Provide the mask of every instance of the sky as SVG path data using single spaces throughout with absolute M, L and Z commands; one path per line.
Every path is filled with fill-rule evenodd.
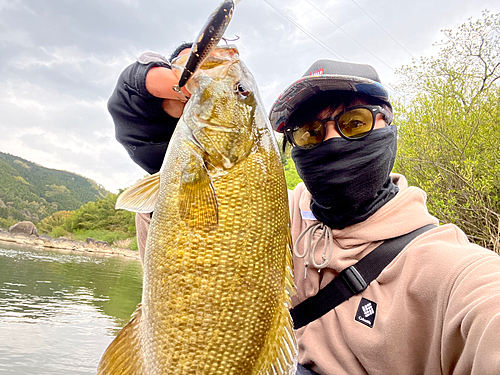
M 129 186 L 146 175 L 145 171 L 132 162 L 124 148 L 115 140 L 113 122 L 107 110 L 107 101 L 113 91 L 120 72 L 145 51 L 158 52 L 168 57 L 180 42 L 193 41 L 220 0 L 0 0 L 0 151 L 15 155 L 49 168 L 69 171 L 92 179 L 113 193 Z M 469 19 L 479 19 L 484 9 L 500 14 L 500 2 L 496 0 L 423 0 L 419 1 L 401 0 L 242 0 L 235 9 L 233 18 L 225 34 L 228 39 L 240 37 L 233 43 L 239 48 L 241 58 L 255 77 L 265 108 L 269 109 L 282 90 L 301 76 L 316 59 L 324 58 L 370 64 L 377 70 L 384 85 L 395 95 L 391 87 L 399 80 L 395 70 L 423 56 L 437 55 L 438 48 L 432 46 L 444 38 L 443 29 L 455 29 Z

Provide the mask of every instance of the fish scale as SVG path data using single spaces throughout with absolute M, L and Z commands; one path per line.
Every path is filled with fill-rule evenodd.
M 163 257 L 154 257 L 151 266 L 145 265 L 146 269 L 151 268 L 151 279 L 158 279 L 154 271 L 159 268 L 155 265 L 160 262 L 164 268 L 177 271 L 169 282 L 170 288 L 178 290 L 179 298 L 170 299 L 173 305 L 196 306 L 196 309 L 179 311 L 178 319 L 192 318 L 184 323 L 188 326 L 198 326 L 200 332 L 207 332 L 209 327 L 216 326 L 213 311 L 219 309 L 218 305 L 240 306 L 253 305 L 258 301 L 264 292 L 271 293 L 280 289 L 271 278 L 261 288 L 250 291 L 241 290 L 238 295 L 233 292 L 238 282 L 230 277 L 232 272 L 238 279 L 254 282 L 269 272 L 266 268 L 273 270 L 277 268 L 277 263 L 282 262 L 281 269 L 286 267 L 284 256 L 278 257 L 268 250 L 273 248 L 273 242 L 283 242 L 287 240 L 285 231 L 279 239 L 270 231 L 262 231 L 259 224 L 258 238 L 254 235 L 246 241 L 256 243 L 246 254 L 237 248 L 242 242 L 242 235 L 251 231 L 251 222 L 258 223 L 259 216 L 269 220 L 272 212 L 283 212 L 283 207 L 279 208 L 279 201 L 270 204 L 266 195 L 259 200 L 251 195 L 240 191 L 238 179 L 243 179 L 249 192 L 267 185 L 276 186 L 266 175 L 262 175 L 255 167 L 264 164 L 265 156 L 257 164 L 251 158 L 237 166 L 231 174 L 213 181 L 219 204 L 220 219 L 219 223 L 220 229 L 216 234 L 206 238 L 204 231 L 190 233 L 184 243 L 177 238 L 182 229 L 183 223 L 179 223 L 179 228 L 160 230 L 150 237 L 152 253 L 157 242 L 156 236 L 163 238 L 165 243 L 179 243 L 185 253 L 193 254 L 193 258 L 187 260 L 183 257 L 169 257 L 167 263 Z M 259 307 L 250 309 L 236 317 L 249 324 L 238 325 L 229 317 L 231 307 L 223 308 L 218 317 L 225 325 L 218 325 L 219 329 L 226 332 L 223 337 L 215 335 L 212 341 L 203 336 L 198 349 L 194 340 L 189 340 L 184 348 L 178 348 L 169 367 L 182 369 L 182 363 L 187 363 L 191 369 L 197 363 L 195 359 L 216 348 L 216 356 L 205 355 L 206 360 L 219 369 L 222 374 L 240 374 L 245 365 L 239 364 L 238 360 L 248 360 L 250 356 L 247 350 L 263 337 L 258 332 L 268 332 L 268 323 L 262 317 L 270 316 L 268 310 L 274 310 L 276 303 L 259 303 Z M 175 350 L 176 338 L 186 333 L 181 325 L 176 324 L 174 319 L 173 326 L 177 326 L 179 332 L 165 336 L 165 351 Z M 234 208 L 243 205 L 242 196 L 253 197 L 248 217 L 242 218 L 235 214 Z M 170 210 L 166 209 L 155 212 L 153 223 L 169 221 Z M 193 290 L 200 290 L 201 279 L 197 280 L 196 275 L 204 272 L 208 285 L 193 297 Z M 212 264 L 212 270 L 197 267 L 196 258 Z M 238 350 L 238 344 L 246 337 L 254 337 L 247 344 L 244 350 Z M 175 204 L 177 197 L 171 192 L 168 197 L 172 202 L 165 201 L 165 207 Z M 240 275 L 234 267 L 243 262 L 248 265 Z M 256 178 L 252 181 L 247 181 L 247 175 L 259 176 L 263 178 Z M 169 309 L 168 303 L 162 306 L 162 310 Z M 166 290 L 167 294 L 173 293 L 177 298 L 175 291 Z M 243 353 L 243 358 L 238 358 L 237 353 Z M 198 241 L 189 241 L 190 236 Z M 164 199 L 160 193 L 159 200 Z M 229 356 L 232 352 L 234 359 Z M 224 347 L 229 348 L 221 352 Z M 201 324 L 197 323 L 201 318 Z
M 226 375 L 293 374 L 297 350 L 289 310 L 293 287 L 289 217 L 286 184 L 277 145 L 259 100 L 253 78 L 240 60 L 235 46 L 222 46 L 213 53 L 188 82 L 188 88 L 192 94 L 171 140 L 160 175 L 159 192 L 148 235 L 145 257 L 142 308 L 123 331 L 140 330 L 139 339 L 131 343 L 142 371 L 136 374 L 179 374 Z M 106 367 L 112 352 L 119 349 L 112 344 L 103 357 L 102 367 Z M 233 89 L 234 85 L 243 82 L 245 96 Z M 127 201 L 129 192 L 125 192 L 118 201 Z M 130 374 L 112 370 L 98 373 Z

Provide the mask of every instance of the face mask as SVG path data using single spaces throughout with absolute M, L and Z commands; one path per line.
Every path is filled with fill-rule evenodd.
M 319 146 L 310 150 L 304 150 L 296 147 L 292 149 L 292 157 L 298 173 L 312 196 L 311 209 L 315 217 L 333 229 L 341 229 L 345 227 L 365 220 L 396 195 L 398 189 L 391 180 L 390 173 L 394 164 L 397 146 L 397 126 L 391 125 L 373 131 L 361 140 L 351 141 L 339 137 L 326 140 Z

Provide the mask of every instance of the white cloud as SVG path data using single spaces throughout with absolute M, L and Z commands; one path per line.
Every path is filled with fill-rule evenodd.
M 22 3 L 22 0 L 0 0 L 0 11 L 7 9 L 15 9 L 18 5 Z
M 0 33 L 0 44 L 9 44 L 19 46 L 26 48 L 32 47 L 33 44 L 30 38 L 29 33 L 24 30 L 7 30 Z

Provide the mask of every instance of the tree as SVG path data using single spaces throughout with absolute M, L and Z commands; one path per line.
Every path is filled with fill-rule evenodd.
M 71 216 L 72 211 L 58 211 L 53 214 L 45 218 L 38 223 L 37 226 L 39 233 L 52 233 L 56 227 L 62 227 L 67 219 Z
M 428 193 L 428 205 L 430 212 L 444 222 L 454 223 L 463 229 L 472 241 L 496 251 L 500 251 L 500 154 L 499 150 L 500 136 L 500 15 L 484 11 L 481 18 L 475 21 L 470 19 L 455 31 L 443 30 L 446 39 L 441 42 L 438 57 L 422 58 L 418 61 L 414 60 L 411 66 L 404 66 L 397 71 L 403 81 L 395 88 L 404 96 L 395 101 L 396 122 L 399 126 L 398 156 L 394 171 L 402 173 L 408 178 L 410 184 L 423 188 Z
M 292 190 L 302 181 L 298 174 L 294 163 L 291 157 L 291 148 L 289 143 L 285 150 L 283 147 L 283 135 L 277 133 L 277 139 L 280 152 L 281 161 L 283 165 L 287 187 L 288 189 Z
M 72 212 L 65 221 L 63 228 L 69 232 L 95 230 L 104 230 L 114 232 L 120 232 L 126 235 L 135 236 L 135 213 L 122 210 L 116 210 L 115 206 L 118 194 L 110 194 L 94 202 L 90 202 L 82 206 L 77 210 Z

